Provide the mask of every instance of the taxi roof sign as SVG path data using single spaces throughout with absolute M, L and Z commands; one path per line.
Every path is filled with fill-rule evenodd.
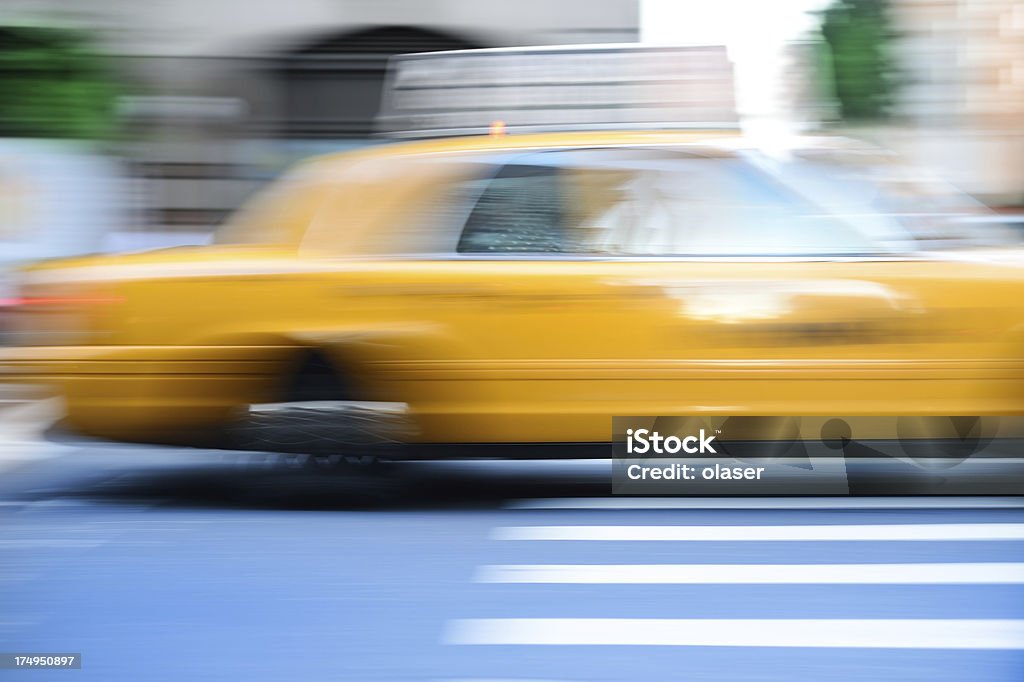
M 391 59 L 377 123 L 379 132 L 388 136 L 405 137 L 488 134 L 497 120 L 507 133 L 561 130 L 687 128 L 738 128 L 738 118 L 735 101 L 733 69 L 724 46 L 659 47 L 634 44 L 603 44 L 483 49 L 397 55 Z

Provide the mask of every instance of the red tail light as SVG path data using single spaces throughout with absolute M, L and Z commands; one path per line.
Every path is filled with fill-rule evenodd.
M 19 308 L 37 306 L 66 306 L 115 304 L 123 302 L 123 297 L 111 296 L 48 296 L 34 297 L 29 296 L 25 297 L 0 298 L 0 308 Z

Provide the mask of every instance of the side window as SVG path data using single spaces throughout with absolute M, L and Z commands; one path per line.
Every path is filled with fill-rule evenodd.
M 499 254 L 554 253 L 601 257 L 816 255 L 843 255 L 876 252 L 880 248 L 841 215 L 833 215 L 777 177 L 739 157 L 704 157 L 668 150 L 617 149 L 578 149 L 534 153 L 505 164 L 491 178 L 473 181 L 473 197 L 456 249 L 461 254 Z
M 461 253 L 510 253 L 565 252 L 568 248 L 565 215 L 559 169 L 549 166 L 512 164 L 504 166 L 492 179 L 484 181 L 484 186 L 465 224 L 457 249 Z

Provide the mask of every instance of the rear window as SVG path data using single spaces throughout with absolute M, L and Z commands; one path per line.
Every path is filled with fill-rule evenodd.
M 282 244 L 295 243 L 299 241 L 319 207 L 324 195 L 322 183 L 316 181 L 310 171 L 298 170 L 286 175 L 256 194 L 247 202 L 218 229 L 213 242 L 220 244 Z

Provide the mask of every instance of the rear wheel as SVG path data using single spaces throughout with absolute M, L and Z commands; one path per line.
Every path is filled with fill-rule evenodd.
M 302 357 L 284 384 L 280 401 L 249 405 L 236 426 L 233 440 L 240 449 L 307 455 L 309 465 L 320 468 L 331 468 L 341 464 L 369 464 L 379 459 L 397 456 L 401 445 L 413 436 L 405 404 L 359 400 L 353 383 L 347 380 L 321 352 L 311 351 Z

